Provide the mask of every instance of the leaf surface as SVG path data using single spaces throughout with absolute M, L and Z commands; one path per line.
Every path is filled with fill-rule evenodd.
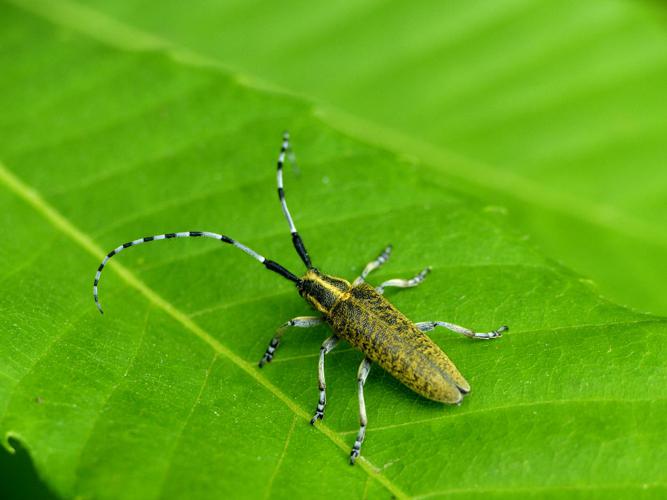
M 0 249 L 0 333 L 0 432 L 7 444 L 17 438 L 30 453 L 42 478 L 62 497 L 127 498 L 295 497 L 481 496 L 664 495 L 667 434 L 665 320 L 625 309 L 601 298 L 590 283 L 543 256 L 516 231 L 501 207 L 458 189 L 439 171 L 330 128 L 303 100 L 247 87 L 228 74 L 169 51 L 114 47 L 5 3 L 0 8 L 3 78 L 0 82 L 0 212 L 6 237 Z M 159 242 L 126 251 L 110 264 L 100 286 L 106 314 L 100 318 L 89 295 L 93 273 L 106 251 L 133 238 L 170 231 L 208 230 L 226 233 L 295 271 L 301 269 L 275 196 L 275 161 L 282 129 L 291 129 L 299 167 L 286 170 L 286 191 L 292 213 L 318 268 L 352 279 L 390 241 L 396 248 L 390 262 L 373 276 L 374 284 L 393 277 L 410 277 L 429 264 L 434 271 L 419 289 L 387 292 L 387 296 L 414 321 L 445 320 L 484 330 L 508 323 L 512 331 L 495 342 L 473 342 L 438 330 L 432 333 L 474 387 L 461 407 L 445 407 L 418 397 L 375 366 L 365 390 L 370 426 L 359 467 L 349 467 L 347 457 L 358 423 L 355 375 L 362 355 L 342 345 L 327 358 L 328 407 L 325 422 L 313 428 L 306 424 L 317 401 L 317 353 L 327 328 L 288 332 L 273 363 L 262 370 L 255 367 L 276 327 L 289 318 L 310 313 L 292 287 L 235 249 L 205 240 Z

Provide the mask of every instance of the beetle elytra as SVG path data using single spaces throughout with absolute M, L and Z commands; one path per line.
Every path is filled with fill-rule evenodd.
M 301 278 L 274 261 L 267 259 L 250 248 L 225 235 L 204 231 L 190 231 L 155 235 L 137 239 L 119 246 L 106 255 L 96 273 L 93 285 L 94 300 L 101 314 L 102 309 L 98 299 L 98 287 L 102 271 L 109 260 L 124 249 L 147 242 L 173 238 L 196 237 L 212 238 L 236 247 L 261 263 L 268 269 L 293 282 L 298 292 L 320 315 L 314 316 L 300 316 L 284 323 L 276 332 L 259 363 L 260 368 L 271 361 L 283 335 L 291 327 L 305 328 L 327 322 L 334 334 L 325 340 L 320 349 L 318 368 L 319 398 L 311 425 L 323 418 L 326 406 L 325 357 L 342 338 L 365 355 L 357 372 L 360 427 L 350 454 L 350 463 L 355 464 L 365 437 L 367 422 L 364 395 L 364 386 L 372 363 L 376 363 L 412 390 L 429 399 L 443 403 L 458 404 L 471 387 L 444 352 L 425 333 L 439 326 L 473 339 L 491 339 L 499 337 L 508 329 L 506 325 L 487 333 L 479 333 L 448 322 L 432 321 L 413 323 L 389 302 L 383 295 L 384 289 L 390 287 L 406 288 L 417 286 L 424 280 L 431 268 L 426 269 L 411 279 L 391 279 L 374 288 L 365 281 L 368 275 L 386 262 L 390 256 L 391 246 L 387 247 L 376 259 L 367 264 L 359 276 L 351 283 L 345 279 L 325 274 L 314 267 L 288 209 L 283 188 L 283 166 L 286 155 L 290 151 L 289 136 L 285 133 L 277 163 L 277 177 L 278 195 L 284 215 L 288 222 L 294 248 L 308 270 Z

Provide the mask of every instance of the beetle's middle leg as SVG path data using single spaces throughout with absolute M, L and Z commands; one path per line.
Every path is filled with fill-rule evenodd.
M 300 316 L 288 321 L 279 327 L 259 363 L 260 368 L 272 360 L 275 352 L 280 342 L 282 336 L 289 327 L 310 327 L 318 325 L 324 322 L 324 318 L 312 316 Z
M 389 258 L 392 249 L 392 245 L 388 245 L 380 255 L 375 259 L 367 264 L 359 277 L 354 280 L 353 284 L 354 286 L 358 285 L 365 281 L 366 277 L 373 271 L 377 269 L 383 265 Z
M 386 287 L 391 287 L 406 288 L 418 286 L 421 282 L 422 283 L 431 270 L 431 268 L 427 267 L 417 275 L 410 279 L 392 279 L 384 282 L 377 287 L 376 286 L 376 291 L 381 294 L 383 293 Z
M 365 357 L 359 367 L 357 376 L 358 384 L 359 411 L 360 415 L 360 427 L 354 444 L 350 454 L 350 462 L 353 466 L 357 457 L 359 458 L 361 446 L 365 438 L 367 419 L 364 395 L 363 391 L 365 383 L 371 368 L 371 361 Z
M 464 327 L 450 323 L 437 321 L 430 321 L 426 322 L 414 323 L 421 331 L 425 332 L 433 330 L 437 326 L 443 327 L 460 334 L 470 338 L 481 339 L 491 339 L 501 337 L 502 333 L 510 329 L 506 326 L 502 326 L 499 328 L 490 332 L 483 332 L 485 333 L 476 332 Z
M 315 424 L 316 421 L 323 419 L 326 403 L 326 387 L 324 366 L 325 356 L 338 344 L 339 338 L 335 335 L 333 335 L 326 339 L 321 346 L 318 369 L 318 385 L 320 393 L 316 410 L 314 415 L 310 422 L 311 424 Z

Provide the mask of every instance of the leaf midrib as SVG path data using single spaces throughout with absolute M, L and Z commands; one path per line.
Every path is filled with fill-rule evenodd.
M 667 248 L 667 233 L 661 232 L 654 226 L 605 204 L 592 203 L 551 190 L 524 177 L 494 168 L 486 163 L 449 150 L 441 146 L 407 136 L 403 133 L 348 113 L 329 104 L 314 100 L 312 96 L 282 88 L 278 85 L 244 73 L 219 60 L 180 46 L 164 38 L 128 25 L 91 8 L 66 0 L 50 3 L 37 0 L 9 0 L 15 5 L 55 24 L 66 26 L 101 42 L 125 51 L 160 51 L 171 57 L 175 62 L 189 66 L 215 68 L 235 77 L 236 83 L 251 89 L 261 90 L 299 98 L 312 103 L 313 114 L 323 120 L 330 126 L 367 143 L 398 154 L 410 152 L 425 161 L 441 172 L 492 191 L 501 192 L 508 196 L 526 203 L 564 214 L 610 231 Z M 422 162 L 421 167 L 427 168 Z
M 137 290 L 151 303 L 166 313 L 182 325 L 191 333 L 210 346 L 216 353 L 228 359 L 275 397 L 285 404 L 292 413 L 303 420 L 310 421 L 310 414 L 291 399 L 281 390 L 262 375 L 258 373 L 255 365 L 247 362 L 212 336 L 183 312 L 162 297 L 121 264 L 117 264 L 113 269 L 126 283 Z M 37 191 L 25 184 L 0 161 L 0 180 L 8 189 L 26 202 L 40 215 L 91 255 L 100 260 L 105 252 L 89 237 L 44 200 Z M 385 476 L 367 458 L 361 457 L 358 463 L 362 470 L 398 498 L 407 498 L 408 496 L 402 489 Z M 347 453 L 349 448 L 340 436 L 325 424 L 321 422 L 315 427 L 339 448 Z

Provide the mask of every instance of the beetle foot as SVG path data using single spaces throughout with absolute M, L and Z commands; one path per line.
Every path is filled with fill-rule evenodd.
M 360 452 L 361 446 L 364 441 L 365 437 L 366 425 L 365 419 L 363 420 L 357 436 L 357 437 L 351 451 L 350 456 L 350 464 L 353 465 L 358 457 L 360 456 Z
M 261 368 L 267 363 L 271 362 L 273 358 L 275 352 L 280 342 L 279 338 L 273 338 L 266 350 L 263 356 L 257 365 Z
M 324 407 L 326 404 L 326 397 L 321 395 L 320 396 L 320 400 L 318 404 L 317 402 L 317 409 L 315 410 L 315 414 L 310 420 L 310 425 L 315 425 L 315 422 L 324 418 Z
M 360 455 L 360 448 L 361 444 L 357 441 L 351 451 L 350 456 L 350 465 L 354 465 L 356 460 Z
M 492 332 L 491 333 L 492 336 L 489 338 L 496 338 L 501 337 L 503 332 L 505 332 L 509 330 L 509 327 L 507 326 L 501 326 L 501 327 L 497 329 Z
M 324 408 L 320 409 L 320 405 L 318 403 L 318 407 L 314 415 L 310 421 L 310 424 L 313 425 L 319 420 L 322 420 L 324 416 Z
M 266 352 L 259 362 L 258 365 L 260 368 L 264 367 L 264 365 L 271 362 L 273 358 L 273 355 Z
M 310 422 L 313 426 L 318 420 L 322 420 L 324 418 L 324 414 L 326 403 L 326 390 L 324 384 L 320 388 L 320 393 L 318 402 L 315 413 L 313 417 Z

